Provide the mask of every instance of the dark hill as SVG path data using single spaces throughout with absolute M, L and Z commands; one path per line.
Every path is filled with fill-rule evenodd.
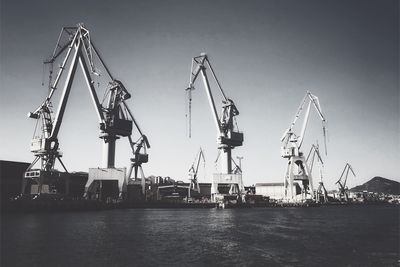
M 351 188 L 350 191 L 359 192 L 365 191 L 377 193 L 400 195 L 400 184 L 399 182 L 380 177 L 374 177 L 369 181 L 361 185 Z

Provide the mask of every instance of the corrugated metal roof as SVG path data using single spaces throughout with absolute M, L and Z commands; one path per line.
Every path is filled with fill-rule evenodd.
M 255 185 L 256 187 L 259 186 L 284 186 L 284 183 L 256 183 Z M 294 182 L 293 185 L 295 185 L 295 186 L 299 184 L 296 182 Z
M 282 186 L 285 184 L 283 183 L 256 183 L 255 187 L 256 185 L 256 187 L 259 186 Z

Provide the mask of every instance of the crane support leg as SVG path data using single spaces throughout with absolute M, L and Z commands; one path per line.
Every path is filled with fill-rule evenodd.
M 101 185 L 99 195 L 103 195 L 102 190 L 104 186 L 104 181 L 112 181 L 117 182 L 118 193 L 114 195 L 115 190 L 112 188 L 109 190 L 104 189 L 110 194 L 109 197 L 113 198 L 117 198 L 123 195 L 126 191 L 126 168 L 89 168 L 88 180 L 85 186 L 85 192 L 84 197 L 92 199 L 95 194 L 96 187 L 94 181 L 98 181 Z M 108 196 L 102 196 L 105 198 Z M 110 185 L 111 187 L 114 185 Z
M 290 179 L 289 175 L 290 171 L 290 165 L 291 167 L 290 160 L 287 165 L 285 174 L 284 183 L 284 199 L 289 199 L 289 193 L 290 195 L 289 189 Z
M 221 169 L 222 173 L 231 174 L 232 172 L 232 161 L 231 152 L 231 148 L 226 148 L 228 149 L 221 149 L 221 156 L 222 164 Z
M 142 168 L 141 164 L 132 163 L 128 172 L 128 175 L 125 177 L 127 177 L 126 181 L 127 185 L 131 179 L 132 172 L 134 172 L 134 176 L 132 179 L 135 181 L 137 181 L 138 175 L 138 171 L 140 171 L 141 179 L 141 187 L 143 196 L 147 195 L 146 194 L 146 178 L 144 174 L 143 168 Z
M 309 168 L 304 157 L 305 156 L 292 156 L 288 162 L 287 171 L 285 175 L 285 179 L 284 184 L 285 188 L 284 189 L 285 194 L 284 197 L 287 201 L 295 201 L 296 197 L 295 196 L 294 187 L 295 189 L 294 181 L 302 181 L 302 193 L 303 191 L 302 197 L 304 201 L 307 197 L 307 194 L 310 194 L 311 198 L 314 198 L 314 192 L 312 176 Z
M 293 200 L 294 196 L 293 192 L 294 178 L 294 163 L 292 158 L 289 162 L 289 194 L 289 199 L 292 200 Z
M 146 191 L 145 189 L 146 185 L 146 180 L 143 170 L 141 166 L 137 166 L 139 167 L 142 178 L 141 179 L 142 193 L 145 197 Z
M 103 146 L 103 161 L 102 159 L 103 165 L 102 163 L 103 168 L 114 168 L 115 166 L 115 156 L 116 140 L 116 136 L 108 135 L 103 138 L 104 141 Z

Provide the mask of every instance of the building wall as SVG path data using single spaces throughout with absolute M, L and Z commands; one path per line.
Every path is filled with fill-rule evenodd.
M 211 197 L 211 183 L 199 183 L 200 189 L 201 196 L 202 195 L 206 197 Z
M 15 197 L 21 193 L 23 175 L 27 168 L 29 167 L 30 163 L 22 162 L 17 162 L 0 160 L 0 178 L 1 198 L 1 202 L 3 203 L 11 198 Z
M 284 197 L 284 184 L 282 183 L 259 183 L 261 184 L 256 184 L 255 187 L 256 195 L 268 196 L 271 199 L 283 199 Z M 301 193 L 299 185 L 295 182 L 293 185 L 293 191 L 295 195 L 299 194 Z
M 256 185 L 256 193 L 257 195 L 268 196 L 272 199 L 282 199 L 284 195 L 284 188 L 283 184 L 281 185 Z

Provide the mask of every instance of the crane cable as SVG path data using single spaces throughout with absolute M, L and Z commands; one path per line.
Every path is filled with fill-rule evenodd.
M 187 96 L 185 96 L 185 108 L 186 126 L 186 134 L 190 139 L 191 137 L 191 118 L 192 100 L 192 95 L 191 91 L 194 90 L 190 87 L 189 86 L 186 90 L 187 92 Z
M 41 82 L 43 88 L 44 85 L 44 76 L 45 68 L 45 64 L 43 61 L 42 68 L 42 84 Z

